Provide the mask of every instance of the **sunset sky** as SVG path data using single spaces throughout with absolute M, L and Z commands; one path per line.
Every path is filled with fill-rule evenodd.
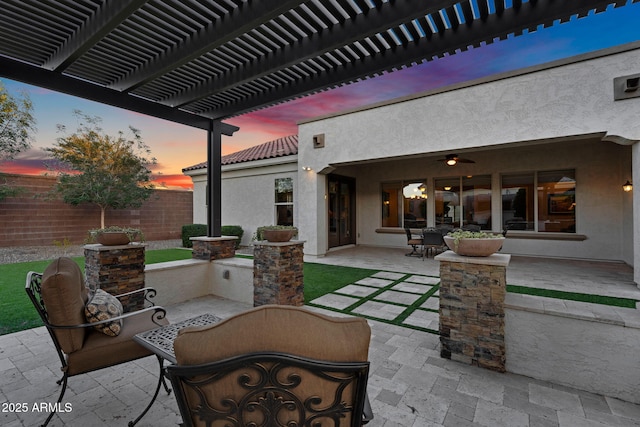
M 297 133 L 297 121 L 466 81 L 498 73 L 522 68 L 626 43 L 640 40 L 640 2 L 563 24 L 458 54 L 358 83 L 227 120 L 225 122 L 241 127 L 234 137 L 223 137 L 223 155 L 281 137 Z M 12 95 L 26 90 L 32 100 L 37 121 L 37 131 L 33 148 L 10 162 L 0 162 L 0 173 L 40 174 L 45 171 L 46 154 L 41 148 L 51 147 L 58 136 L 56 124 L 63 124 L 72 132 L 78 125 L 72 112 L 77 109 L 86 114 L 103 118 L 102 126 L 109 135 L 121 130 L 127 131 L 129 125 L 141 130 L 143 138 L 159 161 L 154 171 L 157 183 L 164 184 L 169 188 L 191 188 L 191 179 L 182 174 L 181 169 L 206 160 L 206 133 L 200 130 L 5 79 L 0 79 Z

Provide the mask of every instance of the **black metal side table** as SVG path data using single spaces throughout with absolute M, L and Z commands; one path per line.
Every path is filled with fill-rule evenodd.
M 167 325 L 135 335 L 133 339 L 139 344 L 148 349 L 161 358 L 175 364 L 176 362 L 173 343 L 180 330 L 187 327 L 198 326 L 207 326 L 219 322 L 223 318 L 210 314 L 205 314 L 176 323 Z

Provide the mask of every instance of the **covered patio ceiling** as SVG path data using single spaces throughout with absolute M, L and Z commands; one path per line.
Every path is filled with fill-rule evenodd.
M 233 134 L 238 128 L 224 123 L 224 119 L 424 62 L 567 21 L 640 1 L 630 0 L 303 0 L 1 0 L 0 5 L 0 76 L 18 81 L 202 129 L 208 130 L 209 236 L 220 236 L 221 219 L 220 196 L 221 191 L 220 160 L 221 136 Z

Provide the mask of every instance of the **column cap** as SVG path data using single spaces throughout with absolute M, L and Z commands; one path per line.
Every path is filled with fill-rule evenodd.
M 82 247 L 86 250 L 101 251 L 118 250 L 127 249 L 144 248 L 147 246 L 146 243 L 140 242 L 132 242 L 125 245 L 113 245 L 91 244 L 87 244 Z
M 271 242 L 264 240 L 262 241 L 257 241 L 253 242 L 254 247 L 255 246 L 282 246 L 297 245 L 301 245 L 305 243 L 307 241 L 301 240 L 292 240 L 285 242 Z
M 201 241 L 208 242 L 221 241 L 232 240 L 236 240 L 239 238 L 236 236 L 219 236 L 215 237 L 203 236 L 199 236 L 195 237 L 191 237 L 190 240 L 193 241 Z
M 486 257 L 477 257 L 461 256 L 450 250 L 445 252 L 434 257 L 435 260 L 440 261 L 473 264 L 478 264 L 500 266 L 506 267 L 510 263 L 511 254 L 500 254 L 496 253 Z

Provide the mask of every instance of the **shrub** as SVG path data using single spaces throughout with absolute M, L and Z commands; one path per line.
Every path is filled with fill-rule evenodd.
M 182 230 L 182 243 L 183 247 L 188 248 L 192 248 L 193 246 L 192 242 L 190 239 L 191 237 L 206 236 L 208 229 L 206 224 L 192 224 L 188 225 L 183 225 Z
M 241 226 L 237 225 L 227 225 L 221 227 L 221 234 L 224 236 L 237 236 L 238 238 L 235 243 L 235 247 L 237 250 L 240 246 L 241 241 L 244 233 L 244 231 Z

